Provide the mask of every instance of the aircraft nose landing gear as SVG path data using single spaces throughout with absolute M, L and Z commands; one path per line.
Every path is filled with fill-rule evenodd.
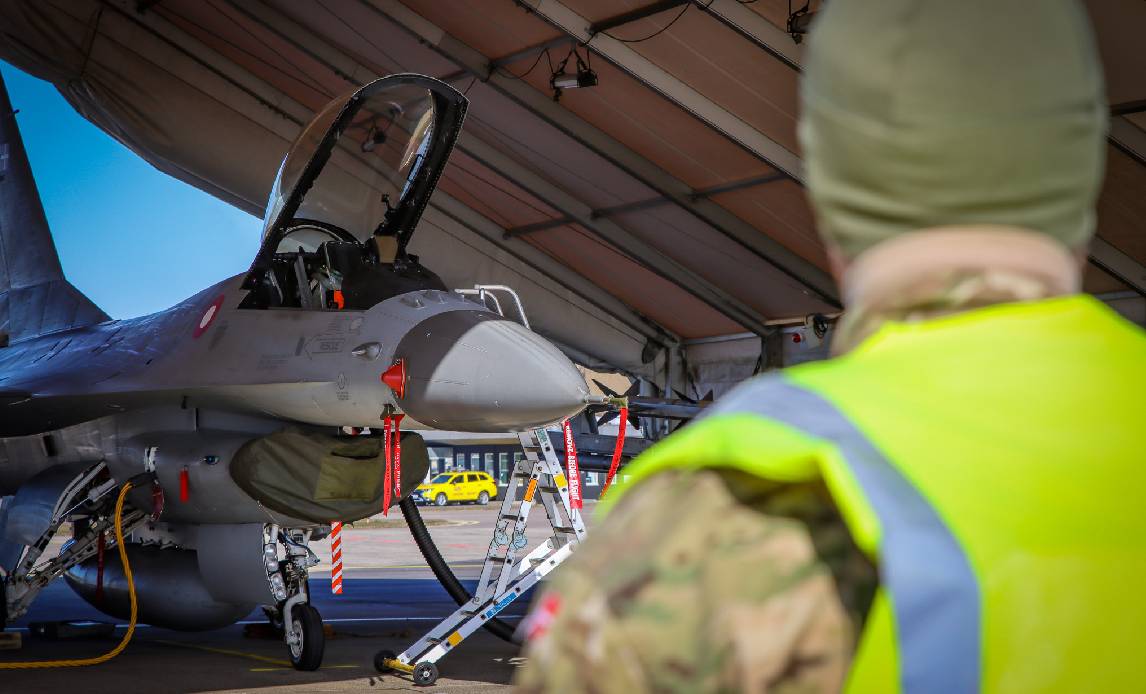
M 325 643 L 325 636 L 320 614 L 312 605 L 304 603 L 294 605 L 291 611 L 292 618 L 290 629 L 285 631 L 285 638 L 288 648 L 292 665 L 296 670 L 311 671 L 318 669 L 322 662 Z
M 317 670 L 322 662 L 325 646 L 325 637 L 321 615 L 309 602 L 308 569 L 320 562 L 308 545 L 310 531 L 282 530 L 270 524 L 265 531 L 264 560 L 271 591 L 278 602 L 274 609 L 267 612 L 273 624 L 281 618 L 284 638 L 293 668 L 305 671 Z M 280 544 L 284 549 L 285 557 L 280 559 Z

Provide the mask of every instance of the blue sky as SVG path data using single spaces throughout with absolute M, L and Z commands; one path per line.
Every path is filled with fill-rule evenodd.
M 30 76 L 0 61 L 0 68 L 14 107 L 19 110 L 18 121 L 64 270 L 68 279 L 113 318 L 128 318 L 162 310 L 220 280 L 247 269 L 257 250 L 262 221 L 159 171 L 76 113 L 51 84 Z

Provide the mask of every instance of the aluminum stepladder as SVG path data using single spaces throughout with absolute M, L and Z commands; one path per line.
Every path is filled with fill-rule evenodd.
M 474 597 L 435 627 L 412 646 L 396 657 L 389 651 L 378 652 L 374 664 L 380 672 L 397 671 L 411 674 L 416 685 L 431 686 L 438 678 L 437 662 L 470 635 L 503 610 L 569 557 L 586 532 L 580 511 L 572 507 L 568 482 L 545 429 L 536 429 L 518 434 L 525 456 L 516 463 L 505 494 Z M 552 533 L 544 542 L 519 558 L 528 544 L 525 532 L 530 511 L 539 500 L 545 510 Z M 523 483 L 523 493 L 518 501 L 519 482 Z

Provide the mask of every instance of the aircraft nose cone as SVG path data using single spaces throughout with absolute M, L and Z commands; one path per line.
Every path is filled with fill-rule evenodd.
M 407 333 L 396 350 L 396 355 L 405 359 L 407 371 L 406 393 L 399 402 L 403 410 L 418 421 L 440 429 L 480 432 L 510 431 L 545 425 L 568 417 L 582 410 L 588 389 L 583 377 L 567 357 L 546 340 L 517 323 L 486 312 L 459 310 L 438 314 L 418 324 Z

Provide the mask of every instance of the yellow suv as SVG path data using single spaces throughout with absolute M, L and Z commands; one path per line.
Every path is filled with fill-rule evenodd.
M 441 473 L 426 483 L 419 485 L 411 495 L 415 503 L 431 503 L 441 507 L 449 503 L 474 502 L 484 505 L 497 496 L 497 485 L 492 476 L 484 472 L 456 472 L 452 473 Z

